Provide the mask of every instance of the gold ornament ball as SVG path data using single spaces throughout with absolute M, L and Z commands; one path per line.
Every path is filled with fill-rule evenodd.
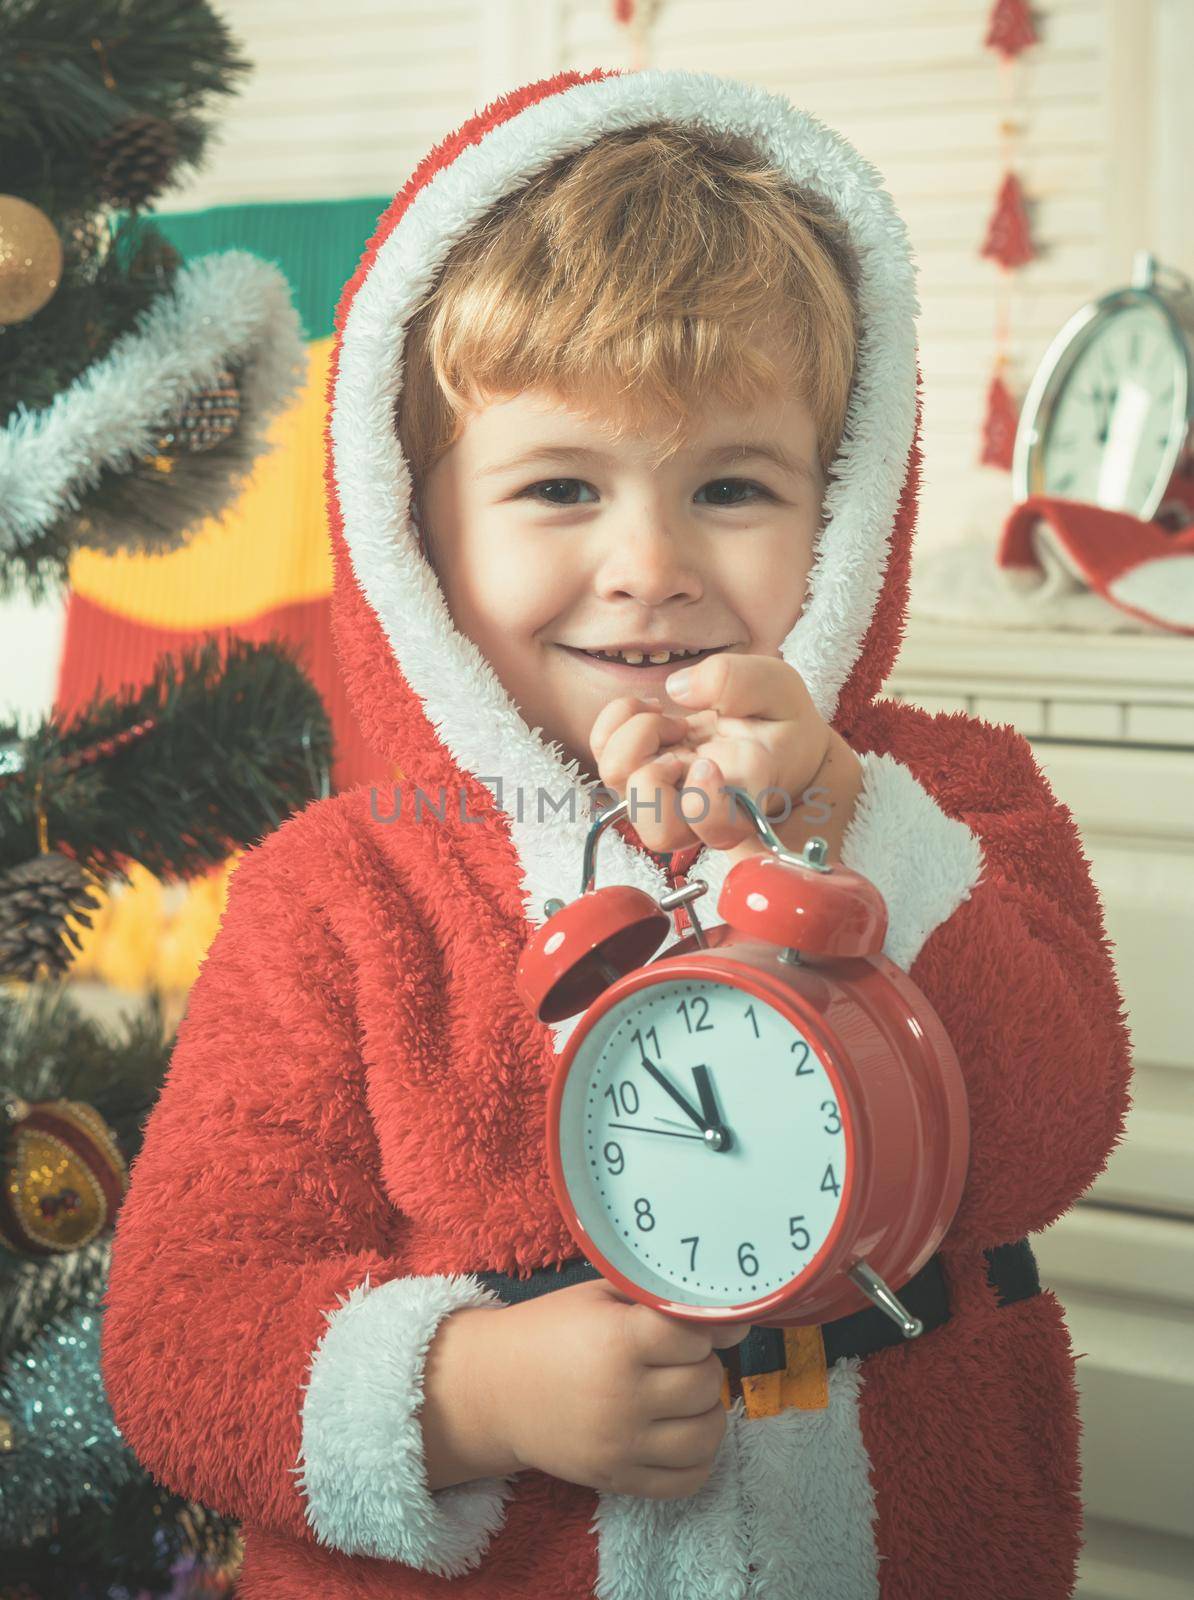
M 19 323 L 28 319 L 48 303 L 58 287 L 63 265 L 62 243 L 50 219 L 35 206 L 14 196 L 0 194 L 0 325 Z

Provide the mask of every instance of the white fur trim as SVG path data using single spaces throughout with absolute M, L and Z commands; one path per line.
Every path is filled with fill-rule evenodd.
M 514 1491 L 514 1478 L 483 1478 L 429 1492 L 419 1412 L 427 1351 L 442 1318 L 461 1307 L 502 1305 L 502 1300 L 471 1275 L 425 1275 L 397 1278 L 371 1289 L 367 1278 L 326 1315 L 328 1327 L 315 1351 L 303 1404 L 300 1485 L 307 1499 L 307 1518 L 321 1543 L 346 1552 L 392 1560 L 447 1577 L 459 1576 L 476 1566 L 505 1517 L 507 1502 Z
M 887 904 L 889 922 L 883 953 L 907 973 L 932 932 L 966 900 L 980 879 L 983 866 L 981 841 L 963 821 L 949 817 L 908 768 L 890 755 L 867 752 L 860 755 L 864 770 L 863 785 L 852 820 L 842 841 L 841 861 L 867 878 L 880 890 Z
M 914 438 L 916 393 L 915 274 L 905 227 L 874 168 L 844 138 L 779 95 L 713 74 L 653 69 L 569 87 L 525 109 L 462 150 L 415 195 L 358 289 L 345 321 L 330 422 L 333 477 L 355 574 L 412 689 L 459 766 L 481 779 L 522 785 L 533 813 L 539 789 L 557 799 L 582 786 L 577 765 L 528 726 L 477 646 L 455 628 L 432 569 L 420 553 L 409 513 L 411 482 L 392 420 L 402 381 L 402 335 L 453 244 L 497 200 L 558 156 L 591 143 L 603 133 L 658 118 L 750 135 L 792 179 L 826 197 L 847 222 L 860 269 L 861 337 L 857 377 L 803 611 L 783 647 L 783 656 L 801 673 L 821 714 L 828 719 L 861 649 L 881 588 L 886 552 Z M 511 835 L 524 875 L 524 909 L 533 926 L 543 922 L 543 901 L 577 894 L 588 809 L 578 803 L 575 816 L 511 818 Z M 607 829 L 600 848 L 599 881 L 630 883 L 658 895 L 666 881 L 653 862 Z M 707 849 L 693 873 L 707 879 L 717 875 Z M 560 1044 L 572 1029 L 565 1023 L 555 1031 Z
M 829 1407 L 818 1412 L 790 1408 L 773 1416 L 749 1419 L 739 1398 L 727 1412 L 727 1428 L 708 1480 L 695 1495 L 673 1500 L 601 1495 L 594 1524 L 599 1537 L 597 1600 L 850 1600 L 878 1600 L 878 1559 L 873 1530 L 875 1509 L 860 1421 L 861 1363 L 842 1359 L 829 1370 Z
M 238 459 L 251 459 L 264 447 L 265 426 L 296 391 L 306 369 L 300 323 L 281 269 L 244 251 L 228 251 L 196 259 L 179 270 L 174 283 L 110 349 L 43 410 L 19 412 L 0 433 L 0 550 L 21 548 L 78 506 L 106 469 L 119 472 L 152 453 L 164 419 L 177 414 L 191 395 L 214 382 L 225 365 L 241 365 L 242 436 Z M 245 467 L 228 475 L 222 497 L 213 494 L 207 513 L 215 516 L 238 492 Z
M 1114 600 L 1133 607 L 1164 623 L 1187 629 L 1194 629 L 1194 553 L 1175 554 L 1143 562 L 1125 572 L 1107 585 L 1107 593 Z

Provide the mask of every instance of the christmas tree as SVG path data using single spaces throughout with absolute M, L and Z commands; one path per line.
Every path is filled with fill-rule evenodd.
M 163 659 L 149 686 L 96 700 L 66 728 L 52 715 L 22 736 L 14 724 L 0 727 L 0 1596 L 4 1600 L 224 1593 L 240 1555 L 235 1526 L 158 1487 L 125 1448 L 108 1409 L 99 1372 L 99 1338 L 109 1239 L 144 1125 L 167 1071 L 170 1043 L 157 993 L 115 1038 L 79 1012 L 70 995 L 69 970 L 104 880 L 125 878 L 134 861 L 165 878 L 193 876 L 261 836 L 296 807 L 327 791 L 332 739 L 324 706 L 298 667 L 279 646 L 213 640 L 186 657 Z
M 67 722 L 54 712 L 24 728 L 0 706 L 0 1600 L 80 1600 L 229 1594 L 240 1555 L 235 1523 L 156 1484 L 125 1447 L 107 1405 L 98 1366 L 110 1233 L 170 1057 L 171 1033 L 162 996 L 154 991 L 115 1028 L 88 1014 L 73 979 L 98 909 L 138 871 L 181 882 L 211 874 L 328 787 L 332 736 L 323 704 L 287 648 L 217 637 L 159 665 L 150 682 L 100 694 Z M 64 586 L 74 550 L 164 552 L 231 505 L 264 446 L 266 426 L 296 391 L 304 366 L 299 326 L 284 277 L 271 265 L 237 250 L 184 263 L 153 224 L 152 204 L 202 160 L 212 102 L 236 89 L 248 68 L 210 5 L 172 0 L 0 0 L 0 592 L 40 596 Z
M 61 583 L 74 547 L 152 552 L 178 546 L 198 521 L 228 508 L 262 447 L 266 425 L 303 376 L 301 337 L 287 282 L 277 269 L 245 252 L 227 251 L 184 264 L 153 223 L 150 204 L 199 164 L 208 135 L 206 103 L 232 91 L 246 71 L 221 20 L 199 0 L 0 0 L 0 595 L 20 584 L 37 597 Z

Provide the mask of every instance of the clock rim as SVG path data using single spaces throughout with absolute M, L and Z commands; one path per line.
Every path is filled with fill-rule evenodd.
M 624 975 L 609 986 L 582 1015 L 558 1059 L 549 1090 L 546 1110 L 548 1169 L 558 1207 L 579 1248 L 605 1278 L 636 1301 L 691 1322 L 712 1323 L 747 1320 L 754 1324 L 782 1314 L 797 1296 L 796 1285 L 802 1295 L 836 1271 L 842 1236 L 861 1205 L 862 1193 L 858 1179 L 860 1147 L 867 1142 L 865 1119 L 858 1116 L 839 1061 L 833 1034 L 817 1019 L 792 1014 L 792 988 L 751 965 L 719 961 L 715 952 L 689 951 L 670 958 L 666 953 L 655 962 Z M 822 1246 L 800 1272 L 760 1298 L 725 1306 L 703 1307 L 672 1299 L 628 1278 L 600 1251 L 576 1208 L 564 1176 L 559 1118 L 566 1084 L 583 1043 L 606 1012 L 639 989 L 698 978 L 749 992 L 782 1013 L 811 1041 L 836 1092 L 847 1148 L 846 1176 L 841 1201 Z M 730 973 L 744 981 L 726 983 Z
M 1194 296 L 1187 318 L 1180 315 L 1161 291 L 1141 285 L 1126 285 L 1086 303 L 1070 316 L 1049 344 L 1034 373 L 1020 411 L 1014 445 L 1011 477 L 1015 502 L 1021 503 L 1038 490 L 1032 483 L 1048 438 L 1049 426 L 1064 383 L 1083 348 L 1095 337 L 1098 325 L 1143 303 L 1159 310 L 1180 356 L 1185 392 L 1179 405 L 1176 395 L 1173 416 L 1185 416 L 1185 430 L 1171 428 L 1156 481 L 1141 509 L 1121 508 L 1144 521 L 1151 520 L 1162 503 L 1183 452 L 1188 448 L 1194 428 Z

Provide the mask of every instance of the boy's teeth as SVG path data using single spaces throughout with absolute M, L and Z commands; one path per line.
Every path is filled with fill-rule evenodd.
M 641 665 L 646 659 L 651 664 L 664 664 L 671 660 L 683 660 L 701 654 L 700 650 L 676 651 L 658 651 L 645 656 L 642 651 L 634 650 L 625 651 L 590 651 L 585 653 L 604 659 L 620 660 L 632 665 Z

